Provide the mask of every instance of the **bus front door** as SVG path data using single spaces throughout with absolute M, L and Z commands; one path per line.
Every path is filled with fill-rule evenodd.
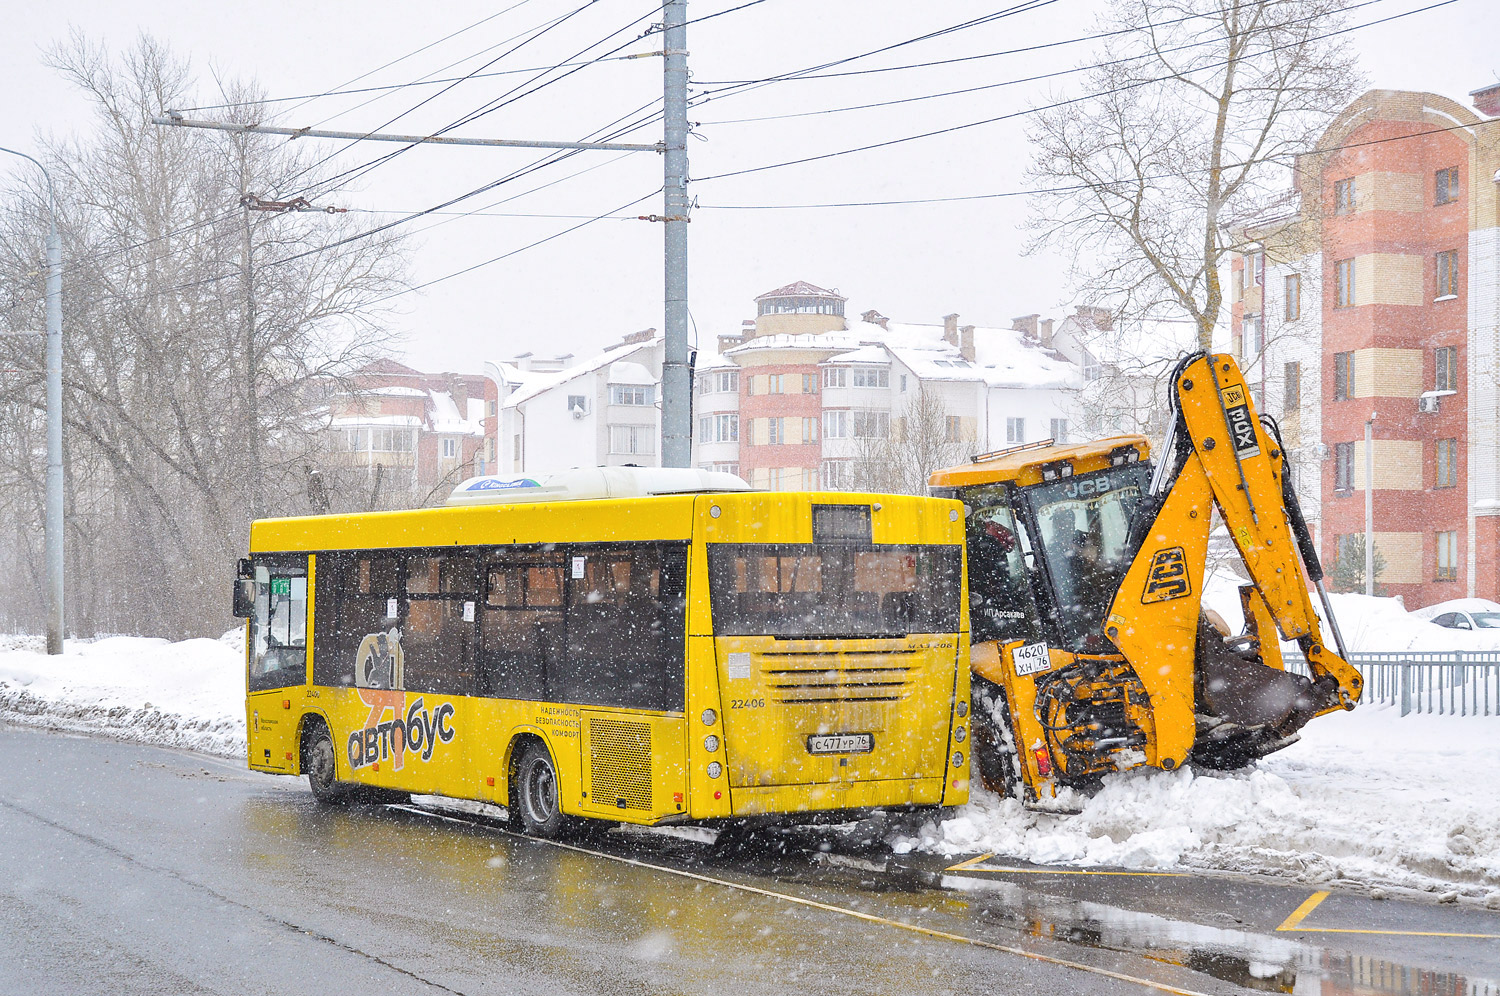
M 254 566 L 255 602 L 250 620 L 247 653 L 247 761 L 250 768 L 283 773 L 296 772 L 296 719 L 307 678 L 307 630 L 308 580 L 306 557 L 290 561 L 255 562 Z

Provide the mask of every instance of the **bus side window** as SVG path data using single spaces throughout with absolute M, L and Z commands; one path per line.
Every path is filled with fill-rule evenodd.
M 395 557 L 385 553 L 361 552 L 348 555 L 339 588 L 336 630 L 332 646 L 315 651 L 315 657 L 323 662 L 328 670 L 319 673 L 315 663 L 315 675 L 319 684 L 385 688 L 400 684 L 388 665 L 361 676 L 355 674 L 360 647 L 367 637 L 400 632 L 400 599 L 398 564 Z M 390 612 L 394 602 L 396 613 Z
M 567 613 L 567 653 L 549 663 L 549 690 L 560 701 L 677 712 L 684 708 L 685 602 L 686 544 L 616 545 L 572 545 L 568 550 L 571 560 Z
M 249 691 L 256 691 L 304 684 L 306 679 L 307 576 L 305 566 L 259 563 L 254 568 L 256 595 L 251 635 L 252 645 L 248 681 Z
M 563 627 L 564 556 L 560 550 L 512 549 L 502 551 L 487 563 L 485 595 L 482 618 L 479 693 L 485 696 L 524 699 L 546 699 L 548 661 L 562 651 Z
M 314 608 L 314 671 L 313 684 L 321 686 L 352 685 L 352 670 L 343 662 L 339 653 L 337 624 L 339 597 L 346 582 L 346 573 L 349 559 L 346 555 L 331 553 L 317 555 L 313 598 Z
M 401 639 L 405 659 L 404 672 L 406 689 L 440 694 L 461 695 L 473 693 L 475 609 L 477 601 L 476 558 L 472 555 L 451 554 L 440 556 L 409 556 L 407 563 L 407 616 Z

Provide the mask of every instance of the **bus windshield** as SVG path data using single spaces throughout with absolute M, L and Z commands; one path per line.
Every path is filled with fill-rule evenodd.
M 1090 651 L 1107 649 L 1101 627 L 1130 560 L 1129 537 L 1131 524 L 1149 482 L 1150 465 L 1141 462 L 1025 489 L 1039 533 L 1041 550 L 1052 576 L 1063 639 L 1068 649 Z
M 961 549 L 956 546 L 816 546 L 808 544 L 710 544 L 708 552 L 712 613 L 716 635 L 766 635 L 787 639 L 903 637 L 911 633 L 953 633 L 959 629 L 959 595 L 961 580 Z

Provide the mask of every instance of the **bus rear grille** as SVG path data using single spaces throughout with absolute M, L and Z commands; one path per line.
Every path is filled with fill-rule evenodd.
M 909 661 L 917 651 L 882 651 L 878 652 L 810 653 L 768 653 L 760 655 L 760 674 L 773 700 L 783 704 L 850 702 L 896 702 L 903 697 L 915 664 Z
M 595 718 L 590 720 L 590 769 L 593 800 L 596 805 L 613 805 L 620 808 L 650 811 L 652 807 L 652 753 L 650 728 L 648 724 Z

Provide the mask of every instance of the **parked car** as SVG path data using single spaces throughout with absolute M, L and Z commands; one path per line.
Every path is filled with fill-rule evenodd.
M 1446 628 L 1462 630 L 1500 629 L 1500 603 L 1484 599 L 1466 598 L 1442 602 L 1413 612 L 1413 616 Z

